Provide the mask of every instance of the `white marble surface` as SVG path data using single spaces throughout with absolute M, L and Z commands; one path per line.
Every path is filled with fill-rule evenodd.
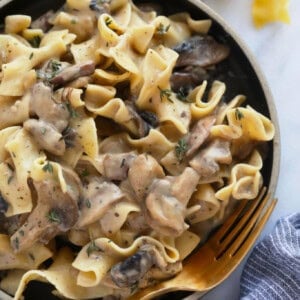
M 271 231 L 275 224 L 277 219 L 290 213 L 300 211 L 300 166 L 298 160 L 300 152 L 300 77 L 300 0 L 290 0 L 291 25 L 286 25 L 279 23 L 270 24 L 262 29 L 258 30 L 253 27 L 251 16 L 251 6 L 252 0 L 204 0 L 204 2 L 222 16 L 227 22 L 240 36 L 253 53 L 261 67 L 267 79 L 273 95 L 278 114 L 281 136 L 281 159 L 280 172 L 276 194 L 279 200 L 277 205 L 260 238 L 261 238 Z M 239 299 L 239 284 L 241 274 L 245 260 L 240 267 L 224 282 L 201 299 L 205 300 L 235 300 Z

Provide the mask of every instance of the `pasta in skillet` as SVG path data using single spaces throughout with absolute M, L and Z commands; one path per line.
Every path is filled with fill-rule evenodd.
M 226 85 L 218 80 L 209 85 L 207 80 L 210 68 L 228 57 L 229 48 L 208 36 L 211 20 L 194 20 L 186 13 L 163 17 L 150 7 L 138 7 L 129 0 L 82 1 L 68 0 L 61 11 L 33 23 L 29 16 L 14 15 L 6 17 L 5 34 L 0 35 L 1 58 L 0 101 L 0 265 L 0 288 L 20 300 L 29 281 L 36 280 L 51 283 L 59 297 L 74 299 L 90 299 L 112 297 L 125 299 L 139 289 L 174 276 L 182 270 L 184 260 L 205 237 L 198 229 L 208 220 L 214 225 L 223 221 L 228 203 L 242 199 L 255 199 L 262 185 L 262 146 L 274 137 L 274 126 L 270 120 L 249 106 L 241 106 L 246 97 L 239 95 L 230 101 L 224 102 Z

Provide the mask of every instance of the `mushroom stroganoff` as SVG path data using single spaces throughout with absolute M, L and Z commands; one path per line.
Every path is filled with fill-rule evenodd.
M 273 139 L 274 127 L 270 120 L 249 106 L 242 105 L 246 97 L 239 95 L 232 99 L 226 99 L 225 84 L 219 81 L 208 83 L 211 70 L 230 55 L 230 48 L 208 35 L 212 20 L 193 20 L 187 12 L 163 17 L 155 5 L 136 5 L 129 0 L 68 0 L 62 9 L 55 13 L 49 13 L 32 22 L 31 17 L 24 15 L 6 16 L 5 33 L 0 35 L 1 58 L 0 109 L 0 288 L 18 299 L 22 299 L 27 284 L 34 280 L 51 283 L 59 297 L 74 299 L 124 299 L 139 289 L 174 276 L 182 270 L 182 262 L 199 244 L 208 228 L 222 222 L 226 211 L 233 201 L 255 198 L 262 184 L 261 168 L 266 142 Z

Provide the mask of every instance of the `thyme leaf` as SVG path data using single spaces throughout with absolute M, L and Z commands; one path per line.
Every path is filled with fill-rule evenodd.
M 87 169 L 83 169 L 81 173 L 80 174 L 81 177 L 84 177 L 89 176 L 89 173 Z
M 60 71 L 62 66 L 61 62 L 60 62 L 56 60 L 52 59 L 49 63 L 49 65 L 50 69 L 54 72 L 56 72 Z
M 105 23 L 108 28 L 112 22 L 112 19 L 108 17 L 105 19 Z
M 173 102 L 172 98 L 171 100 L 172 92 L 170 89 L 161 89 L 158 85 L 158 89 L 160 90 L 160 97 L 161 101 L 165 98 L 169 101 L 173 103 Z
M 159 23 L 158 28 L 157 26 L 156 32 L 157 34 L 162 35 L 166 34 L 170 28 L 171 25 L 170 24 L 165 26 L 163 23 Z
M 42 169 L 45 173 L 46 172 L 53 173 L 53 168 L 52 163 L 51 165 L 49 161 L 48 160 L 47 164 L 44 165 Z
M 58 213 L 53 208 L 52 211 L 51 209 L 47 215 L 48 220 L 52 223 L 59 223 L 59 224 L 61 223 L 61 219 Z
M 69 102 L 65 104 L 67 105 L 66 106 L 71 118 L 75 118 L 78 117 L 78 114 L 74 108 L 73 108 Z
M 91 242 L 86 250 L 88 257 L 89 257 L 92 252 L 97 251 L 101 251 L 101 249 L 96 245 L 94 240 L 92 241 Z
M 30 40 L 29 39 L 29 43 L 30 43 L 32 47 L 37 48 L 39 47 L 41 41 L 41 37 L 37 35 L 35 36 Z
M 176 156 L 180 162 L 182 161 L 184 157 L 187 150 L 187 143 L 184 138 L 180 139 L 175 147 L 175 152 Z

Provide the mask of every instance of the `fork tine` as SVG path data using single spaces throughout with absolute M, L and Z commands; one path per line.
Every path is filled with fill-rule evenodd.
M 221 238 L 220 240 L 218 248 L 218 256 L 231 244 L 242 229 L 251 217 L 253 213 L 256 209 L 257 207 L 262 206 L 263 207 L 268 200 L 270 195 L 268 194 L 265 196 L 263 200 L 262 199 L 266 191 L 266 188 L 263 188 L 256 199 L 254 200 L 249 200 L 252 201 L 252 202 L 246 212 L 242 215 L 240 220 L 236 223 L 234 227 L 229 233 L 227 232 L 225 233 L 223 241 Z
M 235 210 L 223 224 L 219 230 L 212 236 L 210 243 L 214 243 L 218 244 L 215 246 L 219 247 L 220 240 L 226 235 L 232 226 L 238 219 L 248 203 L 249 203 L 249 200 L 242 200 L 238 207 Z M 263 187 L 260 192 L 257 198 L 257 200 L 252 200 L 256 203 L 258 203 L 266 191 L 266 187 Z
M 266 201 L 269 199 L 267 195 L 264 200 L 253 216 L 243 230 L 230 247 L 227 251 L 227 254 L 231 254 L 231 256 L 235 256 L 239 251 L 239 254 L 246 253 L 247 250 L 252 247 L 258 236 L 261 232 L 263 228 L 274 208 L 277 202 L 277 199 L 273 199 L 271 203 L 262 216 L 259 221 L 261 213 L 266 205 Z M 250 231 L 252 234 L 249 235 Z

